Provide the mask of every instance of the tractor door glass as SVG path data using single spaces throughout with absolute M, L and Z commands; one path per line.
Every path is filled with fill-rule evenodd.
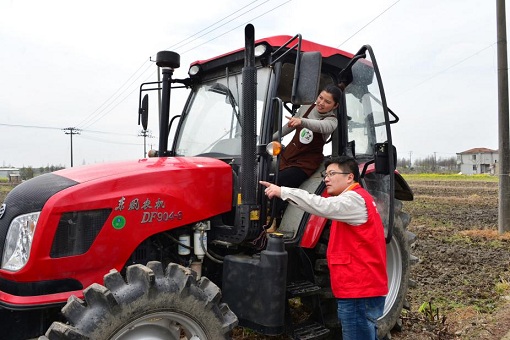
M 232 156 L 237 156 L 241 154 L 242 118 L 242 93 L 241 74 L 230 74 L 228 78 L 222 78 L 197 86 L 195 90 L 189 105 L 186 110 L 176 144 L 177 156 L 190 156 L 205 155 L 213 157 Z M 259 69 L 257 73 L 257 123 L 259 127 L 270 73 L 268 69 Z
M 381 101 L 381 97 L 378 84 L 371 63 L 365 59 L 360 59 L 353 67 L 352 71 L 353 75 L 353 80 L 345 90 L 348 121 L 348 141 L 355 141 L 355 154 L 359 161 L 373 159 L 375 143 L 381 143 L 387 141 L 385 118 Z
M 386 121 L 381 97 L 380 85 L 377 80 L 372 62 L 368 59 L 359 59 L 352 69 L 353 80 L 345 89 L 348 120 L 348 141 L 354 141 L 356 159 L 361 163 L 373 160 L 375 155 L 375 144 L 387 142 L 389 138 L 386 127 Z M 366 188 L 374 198 L 385 227 L 386 236 L 388 236 L 389 227 L 393 222 L 393 192 L 392 188 L 393 174 L 387 175 L 379 174 L 374 171 L 368 171 L 364 178 Z

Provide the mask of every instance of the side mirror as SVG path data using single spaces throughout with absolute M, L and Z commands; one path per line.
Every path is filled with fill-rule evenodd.
M 140 120 L 143 128 L 143 130 L 147 130 L 148 120 L 148 105 L 149 107 L 148 100 L 148 94 L 146 94 L 143 98 L 141 105 L 141 107 L 139 109 L 139 120 L 138 124 L 140 125 Z
M 312 104 L 316 99 L 319 92 L 319 86 L 322 63 L 322 57 L 320 52 L 303 52 L 299 63 L 298 70 L 296 68 L 297 78 L 295 74 L 292 95 L 292 103 L 298 105 L 305 105 Z

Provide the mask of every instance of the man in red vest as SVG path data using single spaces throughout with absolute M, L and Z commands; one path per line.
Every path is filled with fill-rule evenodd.
M 338 317 L 342 327 L 342 340 L 377 340 L 377 319 L 383 315 L 385 297 L 388 292 L 388 283 L 386 267 L 386 247 L 383 223 L 372 197 L 359 183 L 359 168 L 357 163 L 352 157 L 342 156 L 325 161 L 326 168 L 323 175 L 329 197 L 318 196 L 297 188 L 280 187 L 264 181 L 259 182 L 265 186 L 265 193 L 269 198 L 278 197 L 294 205 L 311 214 L 328 218 L 332 220 L 327 256 L 330 273 L 332 291 L 338 302 Z

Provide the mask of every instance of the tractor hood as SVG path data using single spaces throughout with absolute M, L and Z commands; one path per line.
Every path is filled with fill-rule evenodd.
M 46 204 L 55 204 L 55 208 L 61 207 L 66 211 L 81 202 L 77 210 L 103 208 L 107 200 L 109 208 L 119 211 L 123 208 L 131 210 L 147 210 L 157 202 L 168 205 L 182 200 L 182 206 L 188 206 L 194 211 L 193 215 L 205 218 L 230 210 L 232 206 L 232 170 L 230 166 L 223 162 L 213 158 L 201 157 L 164 157 L 121 162 L 91 165 L 57 171 L 52 174 L 77 184 L 59 192 L 50 198 Z M 103 202 L 103 207 L 98 207 L 98 202 Z M 165 197 L 166 203 L 162 201 Z
M 67 178 L 79 183 L 102 179 L 107 177 L 118 178 L 135 175 L 142 175 L 142 177 L 148 174 L 167 173 L 181 170 L 188 171 L 194 169 L 203 169 L 212 167 L 217 168 L 223 168 L 230 172 L 230 167 L 223 162 L 211 158 L 199 157 L 189 158 L 191 157 L 177 157 L 173 158 L 155 158 L 141 159 L 137 161 L 129 161 L 89 165 L 60 170 L 53 173 Z
M 224 162 L 212 158 L 198 157 L 145 158 L 137 161 L 99 164 L 62 170 L 36 177 L 17 186 L 9 193 L 4 202 L 0 219 L 0 255 L 3 251 L 4 242 L 12 220 L 21 215 L 40 212 L 35 230 L 30 260 L 23 269 L 5 276 L 16 276 L 19 281 L 36 280 L 30 274 L 44 269 L 46 277 L 69 277 L 74 275 L 75 267 L 70 260 L 73 256 L 80 256 L 80 263 L 85 268 L 97 268 L 97 258 L 103 258 L 109 254 L 116 254 L 113 260 L 104 264 L 103 274 L 111 268 L 120 268 L 140 242 L 154 234 L 181 227 L 217 216 L 232 209 L 233 201 L 232 168 Z M 81 230 L 86 231 L 88 236 L 78 243 L 70 236 Z M 86 285 L 90 284 L 81 277 L 73 277 Z

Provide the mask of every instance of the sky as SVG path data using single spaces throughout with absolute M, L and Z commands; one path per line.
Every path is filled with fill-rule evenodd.
M 363 45 L 372 45 L 381 74 L 388 104 L 401 120 L 392 126 L 393 142 L 400 158 L 422 159 L 434 155 L 437 159 L 455 157 L 457 153 L 474 148 L 498 149 L 498 126 L 496 0 L 367 0 L 359 1 L 327 0 L 312 2 L 308 0 L 199 0 L 192 1 L 170 0 L 133 1 L 129 0 L 89 1 L 59 0 L 0 0 L 0 167 L 38 167 L 50 165 L 70 167 L 72 153 L 74 166 L 140 158 L 144 157 L 144 140 L 137 122 L 139 87 L 142 82 L 157 81 L 157 69 L 153 61 L 158 51 L 171 50 L 181 54 L 181 67 L 174 72 L 174 78 L 186 78 L 189 64 L 196 60 L 207 59 L 244 46 L 244 26 L 249 23 L 255 25 L 255 39 L 271 36 L 300 34 L 305 39 L 354 53 Z M 152 136 L 158 136 L 157 118 L 152 115 L 148 125 Z M 172 97 L 171 112 L 178 113 L 184 99 Z M 147 148 L 158 146 L 157 138 L 146 138 Z M 69 127 L 79 129 L 77 134 L 69 134 Z

